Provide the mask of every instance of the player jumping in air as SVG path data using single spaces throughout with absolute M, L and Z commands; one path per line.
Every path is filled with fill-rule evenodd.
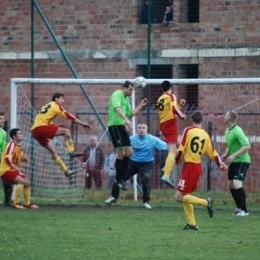
M 34 122 L 33 126 L 31 128 L 31 132 L 34 138 L 38 141 L 40 145 L 47 149 L 50 153 L 52 157 L 55 162 L 65 174 L 66 178 L 67 177 L 75 173 L 75 172 L 68 169 L 68 168 L 62 160 L 58 155 L 53 144 L 52 145 L 51 140 L 56 136 L 64 136 L 65 141 L 65 145 L 68 151 L 71 158 L 84 155 L 82 153 L 78 153 L 74 151 L 74 144 L 71 135 L 70 131 L 66 128 L 56 125 L 51 121 L 57 116 L 62 116 L 70 120 L 74 121 L 74 123 L 81 125 L 86 129 L 90 129 L 90 126 L 86 123 L 83 122 L 65 110 L 62 105 L 64 101 L 64 94 L 56 92 L 52 97 L 52 101 L 48 103 L 41 107 L 36 116 Z
M 181 118 L 182 120 L 186 120 L 186 115 L 179 110 L 185 105 L 185 100 L 183 99 L 180 100 L 179 105 L 177 102 L 177 98 L 172 92 L 172 84 L 168 81 L 163 81 L 161 86 L 163 93 L 158 99 L 157 104 L 156 102 L 156 107 L 158 111 L 160 123 L 160 129 L 163 135 L 168 146 L 168 151 L 169 149 L 168 155 L 166 159 L 164 170 L 164 174 L 161 178 L 161 180 L 169 185 L 174 188 L 174 185 L 171 180 L 170 177 L 174 164 L 176 152 L 177 152 L 178 134 L 177 117 Z

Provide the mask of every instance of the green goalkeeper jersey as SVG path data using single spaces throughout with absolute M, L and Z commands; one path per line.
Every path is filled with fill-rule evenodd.
M 249 140 L 248 139 L 244 133 L 242 129 L 242 128 L 237 125 L 235 125 L 231 128 L 226 129 L 225 133 L 227 146 L 229 152 L 227 156 L 234 154 L 236 152 L 242 148 L 240 147 L 246 146 L 250 146 Z M 250 157 L 248 152 L 246 152 L 242 154 L 235 158 L 233 162 L 241 162 L 250 163 Z
M 6 131 L 1 128 L 0 129 L 0 157 L 5 149 L 7 142 L 7 135 Z M 0 159 L 1 161 L 1 156 Z
M 130 117 L 132 112 L 130 102 L 130 100 L 128 96 L 125 96 L 122 90 L 115 90 L 110 97 L 109 104 L 108 124 L 108 126 L 119 125 L 123 125 L 125 124 L 125 120 L 121 117 L 118 114 L 115 110 L 116 107 L 120 107 L 123 113 L 128 117 Z

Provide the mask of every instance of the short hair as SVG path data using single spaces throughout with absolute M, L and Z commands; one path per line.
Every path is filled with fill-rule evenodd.
M 229 111 L 230 120 L 232 123 L 236 122 L 238 118 L 238 113 L 236 111 L 232 110 Z
M 12 139 L 14 139 L 12 138 L 18 134 L 16 133 L 22 130 L 18 128 L 14 128 L 10 130 L 9 134 L 11 138 Z
M 169 90 L 171 87 L 172 86 L 170 82 L 166 80 L 164 82 L 163 80 L 161 87 L 162 87 L 162 91 L 164 92 Z
M 5 116 L 5 113 L 4 112 L 0 112 L 0 116 Z
M 134 84 L 132 82 L 127 80 L 127 82 L 126 80 L 122 87 L 123 88 L 129 88 L 131 85 L 133 88 Z
M 55 92 L 52 96 L 52 101 L 55 101 L 56 98 L 64 97 L 64 94 L 59 92 Z
M 203 114 L 199 111 L 197 110 L 193 112 L 191 116 L 192 119 L 195 124 L 201 124 L 203 120 Z

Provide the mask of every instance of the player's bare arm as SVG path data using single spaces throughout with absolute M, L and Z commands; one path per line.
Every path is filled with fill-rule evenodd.
M 82 121 L 76 118 L 74 121 L 76 123 L 82 126 L 84 127 L 82 128 L 89 130 L 87 129 L 91 129 L 91 128 L 89 124 Z
M 133 126 L 132 125 L 131 119 L 130 121 L 123 112 L 121 108 L 120 107 L 116 107 L 115 110 L 120 117 L 125 120 L 125 123 L 131 130 Z
M 250 150 L 251 148 L 251 146 L 244 146 L 242 147 L 235 153 L 227 157 L 226 160 L 229 164 L 230 163 L 236 159 L 234 158 L 236 158 L 241 155 Z
M 132 117 L 136 115 L 137 113 L 141 111 L 141 109 L 145 107 L 149 102 L 147 98 L 143 98 L 145 99 L 142 99 L 138 106 L 133 110 L 132 111 L 131 115 Z

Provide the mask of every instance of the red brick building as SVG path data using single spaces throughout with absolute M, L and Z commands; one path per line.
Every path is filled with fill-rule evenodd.
M 260 77 L 260 36 L 259 32 L 260 22 L 260 2 L 255 0 L 247 1 L 220 0 L 212 1 L 204 0 L 188 1 L 174 0 L 173 8 L 174 20 L 172 24 L 162 24 L 163 14 L 167 1 L 152 0 L 151 49 L 150 57 L 152 78 L 227 78 Z M 141 0 L 112 0 L 108 1 L 100 0 L 79 1 L 69 0 L 38 0 L 38 4 L 51 27 L 57 39 L 80 78 L 133 78 L 141 74 L 146 76 L 147 66 L 148 35 L 147 24 L 140 24 Z M 0 87 L 2 95 L 0 97 L 0 110 L 5 112 L 8 121 L 10 117 L 10 79 L 14 77 L 31 77 L 31 10 L 30 1 L 2 0 L 0 13 L 1 21 L 0 48 Z M 234 86 L 180 86 L 175 88 L 176 94 L 187 99 L 190 106 L 198 107 L 208 114 L 221 114 L 250 102 L 256 98 L 260 93 L 258 85 L 250 84 L 243 84 Z M 62 57 L 54 41 L 40 17 L 39 12 L 34 7 L 35 21 L 34 33 L 35 63 L 34 78 L 73 78 L 72 74 Z M 240 123 L 253 141 L 253 146 L 258 148 L 259 116 L 259 101 L 240 109 L 241 117 Z M 68 106 L 73 113 L 82 112 L 86 106 L 86 100 L 78 93 L 72 92 Z M 36 107 L 49 100 L 53 89 L 46 87 L 36 90 L 34 99 Z M 101 96 L 107 91 L 104 86 L 87 88 L 89 96 Z M 159 88 L 154 87 L 151 94 L 152 104 L 158 95 Z M 223 134 L 223 126 L 217 119 L 218 131 L 217 136 Z M 100 107 L 106 103 L 100 97 Z M 257 157 L 260 153 L 254 149 L 253 154 Z M 260 169 L 257 164 L 254 173 Z M 152 119 L 155 125 L 157 124 L 157 119 Z

